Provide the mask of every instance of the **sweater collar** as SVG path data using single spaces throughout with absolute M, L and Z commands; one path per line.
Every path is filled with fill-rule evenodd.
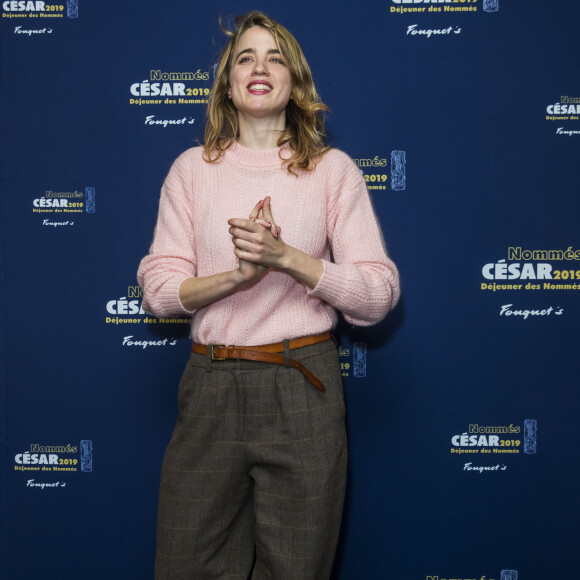
M 226 159 L 235 165 L 257 168 L 262 168 L 281 167 L 283 160 L 291 158 L 291 150 L 289 146 L 285 145 L 271 149 L 265 150 L 257 150 L 246 148 L 235 141 L 226 151 Z

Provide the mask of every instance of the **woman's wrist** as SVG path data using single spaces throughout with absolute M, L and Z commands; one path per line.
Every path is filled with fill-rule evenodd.
M 280 270 L 291 276 L 298 281 L 312 288 L 318 284 L 323 272 L 323 262 L 319 259 L 311 256 L 289 245 L 285 245 L 284 251 L 280 260 Z
M 182 282 L 179 291 L 179 297 L 183 307 L 189 311 L 201 308 L 232 293 L 251 282 L 251 278 L 244 277 L 240 270 L 236 270 L 228 271 L 206 277 L 194 277 L 188 278 Z

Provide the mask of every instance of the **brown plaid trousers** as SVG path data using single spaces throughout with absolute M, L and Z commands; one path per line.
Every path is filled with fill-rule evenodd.
M 347 455 L 344 419 L 345 413 L 338 353 L 333 340 L 289 351 L 290 355 L 306 365 L 325 384 L 326 392 L 317 391 L 298 370 L 268 363 L 235 360 L 215 361 L 201 355 L 192 354 L 179 385 L 179 417 L 163 462 L 159 504 L 155 580 L 251 579 L 256 580 L 324 580 L 330 576 L 340 526 L 345 488 Z

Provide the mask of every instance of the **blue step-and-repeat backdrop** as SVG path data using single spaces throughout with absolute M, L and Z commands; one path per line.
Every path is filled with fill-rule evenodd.
M 1 541 L 0 577 L 12 580 L 140 580 L 152 577 L 160 463 L 175 420 L 177 384 L 189 353 L 188 319 L 157 319 L 144 312 L 134 273 L 152 238 L 160 186 L 174 158 L 202 138 L 206 102 L 218 53 L 224 42 L 217 18 L 260 7 L 291 30 L 302 44 L 323 100 L 329 105 L 328 139 L 354 159 L 366 179 L 391 254 L 401 271 L 403 298 L 395 310 L 379 326 L 359 330 L 342 323 L 337 332 L 346 393 L 350 446 L 349 487 L 333 579 L 442 580 L 570 580 L 578 577 L 579 462 L 580 182 L 580 89 L 578 37 L 580 5 L 576 0 L 366 0 L 357 3 L 272 0 L 265 8 L 244 1 L 1 1 L 2 164 L 0 433 L 3 458 L 0 483 Z

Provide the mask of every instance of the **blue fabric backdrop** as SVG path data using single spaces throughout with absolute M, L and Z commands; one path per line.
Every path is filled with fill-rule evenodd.
M 577 41 L 580 6 L 575 0 L 367 0 L 356 4 L 271 1 L 264 10 L 293 31 L 303 47 L 324 101 L 329 105 L 329 142 L 351 154 L 365 175 L 390 253 L 402 272 L 403 297 L 397 309 L 378 327 L 357 330 L 343 323 L 337 331 L 344 374 L 350 441 L 349 487 L 334 578 L 408 580 L 540 580 L 577 577 L 578 457 L 578 347 L 580 271 L 579 209 L 580 93 Z M 0 494 L 2 521 L 0 575 L 11 580 L 139 580 L 152 577 L 156 507 L 160 462 L 175 419 L 177 383 L 188 355 L 187 323 L 154 320 L 143 312 L 134 273 L 151 240 L 161 183 L 175 156 L 201 139 L 207 92 L 223 37 L 217 19 L 258 7 L 246 2 L 92 2 L 81 0 L 63 3 L 7 1 L 2 2 L 2 212 L 0 437 L 3 457 Z

